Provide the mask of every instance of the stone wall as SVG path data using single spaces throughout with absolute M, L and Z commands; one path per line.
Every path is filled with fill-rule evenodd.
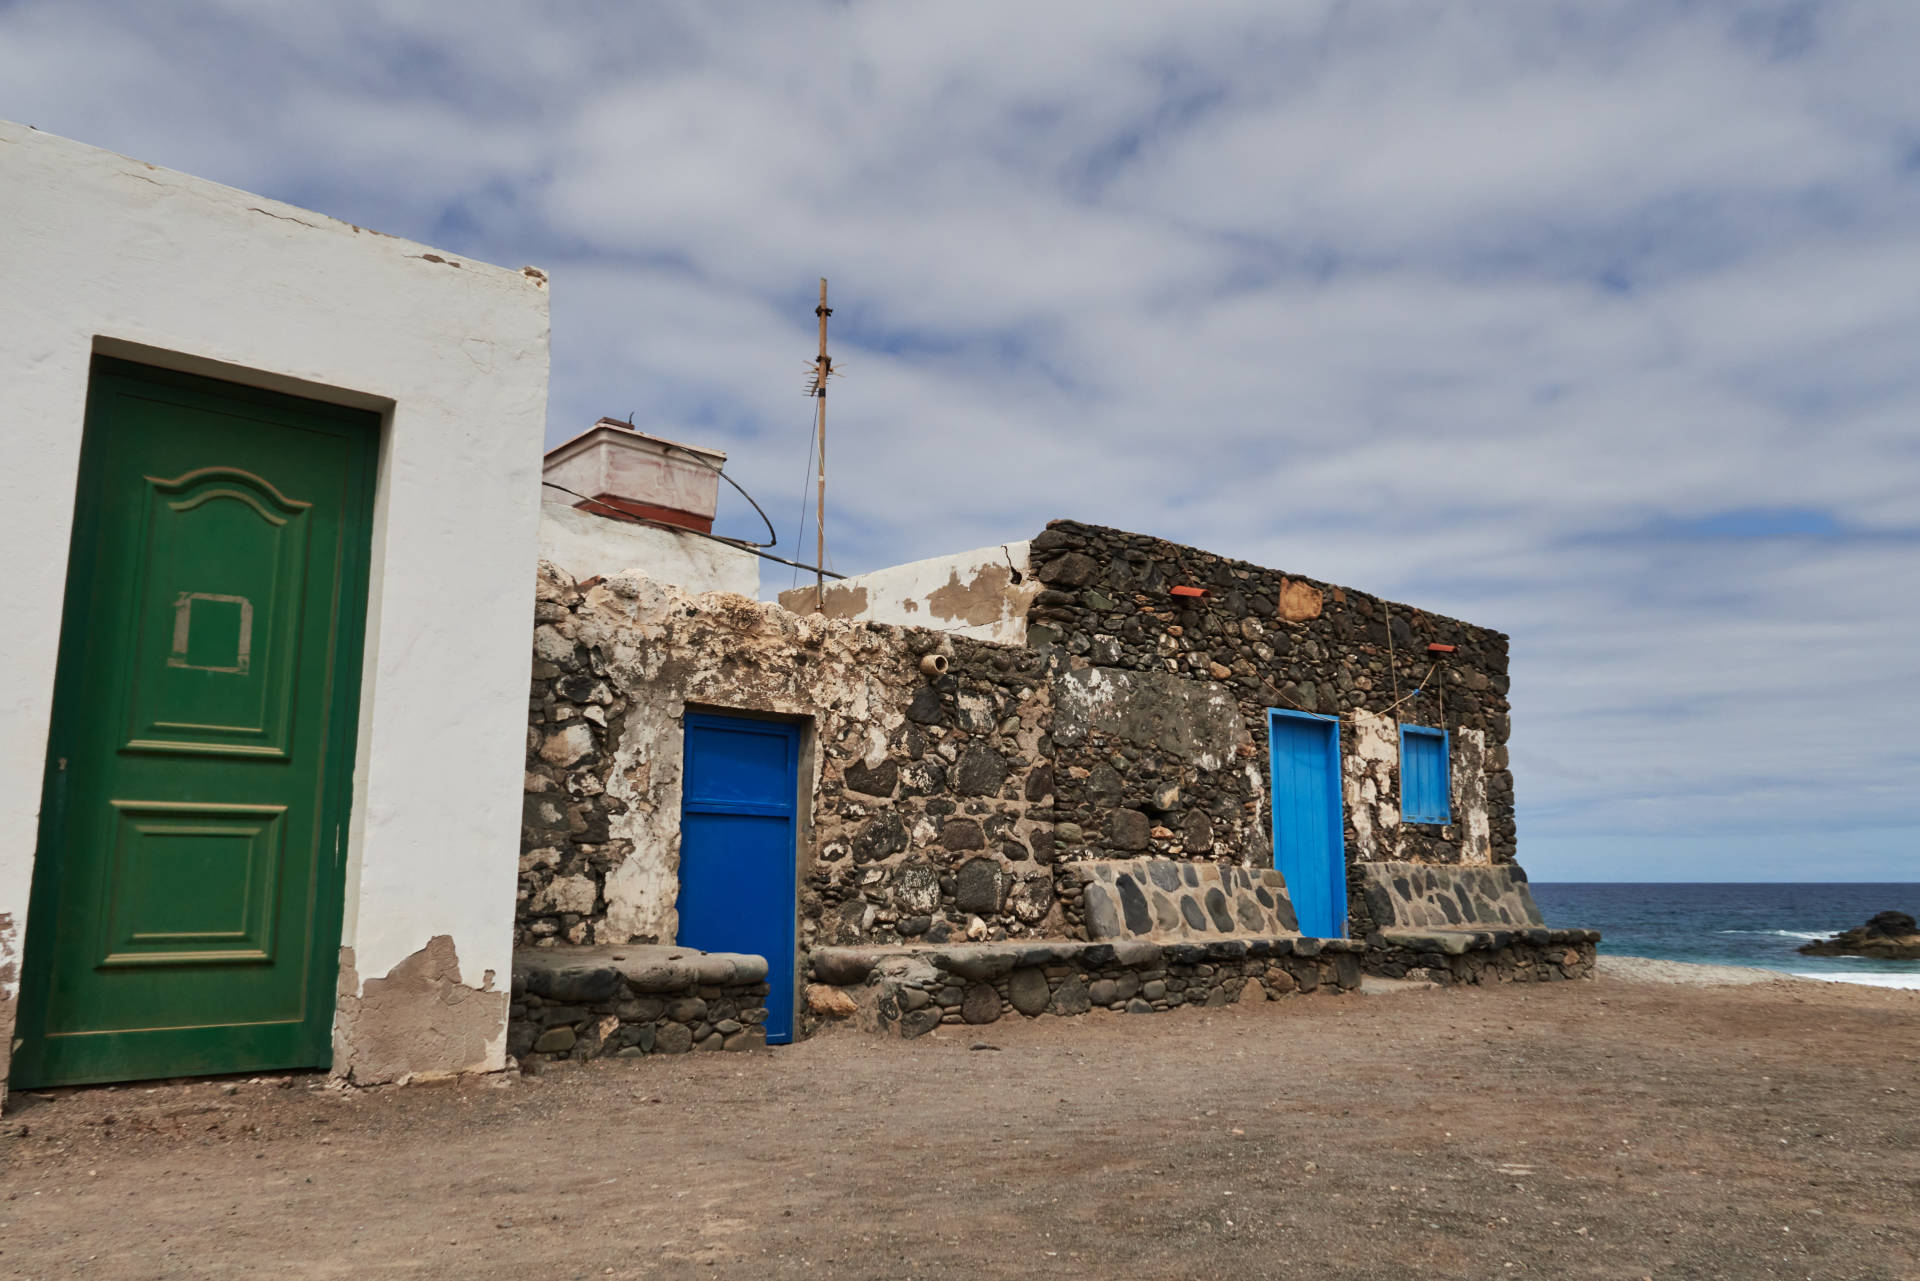
M 1064 940 L 1023 944 L 971 945 L 888 953 L 885 949 L 823 948 L 813 952 L 805 1011 L 809 1027 L 835 1018 L 850 1018 L 862 1029 L 916 1038 L 943 1024 L 987 1025 L 1008 1014 L 1076 1016 L 1102 1009 L 1135 1014 L 1157 1013 L 1184 1007 L 1211 1007 L 1317 992 L 1340 995 L 1361 985 L 1363 944 L 1353 940 L 1276 937 L 1218 938 L 1206 943 L 1128 939 L 1105 943 Z
M 507 1050 L 523 1063 L 706 1050 L 745 1050 L 766 1046 L 767 961 L 758 956 L 637 945 L 625 947 L 556 950 L 524 949 L 515 954 Z
M 1551 982 L 1592 977 L 1600 934 L 1586 929 L 1554 930 L 1538 928 L 1522 930 L 1398 932 L 1372 936 L 1364 956 L 1365 972 L 1385 978 L 1424 980 L 1445 986 L 1519 982 Z
M 1349 865 L 1378 861 L 1476 865 L 1511 863 L 1516 851 L 1511 774 L 1508 769 L 1507 639 L 1503 634 L 1336 586 L 1141 535 L 1057 520 L 1031 542 L 1032 563 L 1043 586 L 1029 612 L 1028 644 L 1044 653 L 1065 653 L 1069 667 L 1056 684 L 1057 841 L 1063 859 L 1157 856 L 1272 866 L 1265 721 L 1268 708 L 1288 708 L 1340 717 Z M 1408 825 L 1400 820 L 1397 725 L 1402 722 L 1447 728 L 1452 736 L 1453 823 Z M 1370 930 L 1356 872 L 1349 897 L 1356 936 Z
M 1128 860 L 1091 860 L 1065 866 L 1074 883 L 1062 900 L 1069 921 L 1080 923 L 1088 939 L 1152 938 L 1209 940 L 1226 936 L 1298 933 L 1298 923 L 1282 875 L 1270 869 L 1247 869 L 1208 862 L 1144 858 Z
M 1403 862 L 1381 862 L 1364 865 L 1359 872 L 1366 913 L 1379 929 L 1506 929 L 1544 926 L 1544 920 L 1519 866 L 1443 868 Z
M 1031 599 L 1025 648 L 938 632 L 796 613 L 724 593 L 696 596 L 631 573 L 581 585 L 545 563 L 538 588 L 517 942 L 540 947 L 675 939 L 683 710 L 690 705 L 797 717 L 809 725 L 799 874 L 802 947 L 955 938 L 1085 937 L 1084 878 L 1070 868 L 1088 860 L 1164 858 L 1260 869 L 1272 866 L 1265 718 L 1271 706 L 1339 716 L 1353 934 L 1373 930 L 1357 867 L 1382 861 L 1490 867 L 1514 860 L 1505 636 L 1356 592 L 1125 532 L 1057 520 L 1031 542 L 1031 567 L 1043 586 Z M 1404 720 L 1452 731 L 1453 822 L 1446 826 L 1400 821 L 1398 724 Z M 943 673 L 921 670 L 930 655 L 946 663 Z
M 1064 929 L 1053 882 L 1052 771 L 1045 758 L 1052 708 L 1047 655 L 923 630 L 803 615 L 731 594 L 692 595 L 632 572 L 581 586 L 549 563 L 539 571 L 517 942 L 537 946 L 675 941 L 684 713 L 687 705 L 806 718 L 800 850 L 800 945 L 917 939 L 938 942 L 970 930 L 989 939 L 1055 934 Z

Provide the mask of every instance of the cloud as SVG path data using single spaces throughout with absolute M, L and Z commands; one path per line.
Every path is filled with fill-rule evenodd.
M 0 5 L 0 114 L 473 256 L 550 268 L 554 283 L 554 440 L 609 412 L 719 447 L 793 540 L 809 442 L 802 387 L 815 278 L 832 278 L 838 360 L 831 442 L 833 560 L 849 571 L 1027 535 L 1054 514 L 1104 521 L 1372 590 L 1512 632 L 1522 846 L 1535 875 L 1914 876 L 1920 548 L 1920 82 L 1909 73 L 1920 8 L 1891 1 L 1470 0 L 1173 7 L 1139 4 L 572 5 L 540 14 L 497 0 L 462 5 L 222 3 L 130 9 L 87 0 Z

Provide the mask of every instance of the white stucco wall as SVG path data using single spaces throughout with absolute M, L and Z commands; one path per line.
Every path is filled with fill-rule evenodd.
M 384 413 L 343 936 L 360 982 L 383 976 L 439 934 L 453 938 L 462 984 L 505 988 L 510 968 L 530 620 L 548 362 L 548 297 L 543 273 L 495 268 L 9 123 L 0 123 L 0 407 L 9 454 L 0 476 L 0 525 L 10 616 L 7 662 L 0 665 L 0 914 L 31 930 L 26 917 L 90 358 L 100 352 L 380 411 Z M 485 1050 L 489 1067 L 501 1063 L 505 1029 Z
M 1343 728 L 1343 801 L 1356 837 L 1350 857 L 1360 862 L 1397 861 L 1409 858 L 1401 813 L 1400 776 L 1400 722 L 1392 717 L 1355 708 Z M 1449 742 L 1450 833 L 1457 832 L 1462 865 L 1491 866 L 1492 857 L 1485 732 L 1477 729 L 1452 729 Z
M 540 555 L 581 581 L 593 577 L 612 577 L 626 570 L 638 569 L 648 577 L 696 593 L 724 590 L 753 598 L 759 596 L 759 557 L 693 533 L 682 533 L 596 515 L 559 502 L 546 501 L 542 504 L 539 537 Z
M 1041 587 L 1030 571 L 1028 542 L 1024 540 L 885 568 L 837 581 L 828 581 L 823 610 L 829 617 L 860 619 L 894 625 L 921 627 L 1013 645 L 1025 645 L 1028 608 Z M 815 610 L 815 587 L 809 585 L 778 594 L 781 605 L 804 614 Z

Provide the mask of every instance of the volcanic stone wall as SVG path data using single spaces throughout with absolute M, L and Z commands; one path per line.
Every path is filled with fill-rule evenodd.
M 1051 706 L 1047 655 L 928 631 L 803 615 L 727 593 L 693 595 L 633 573 L 582 585 L 545 562 L 538 577 L 517 941 L 520 947 L 676 941 L 684 709 L 688 706 L 795 717 L 805 724 L 799 867 L 800 946 L 947 939 L 970 928 L 990 939 L 1055 934 L 1063 929 L 1051 872 L 1053 772 L 1044 757 Z M 945 659 L 945 672 L 922 670 L 929 655 Z
M 793 613 L 731 594 L 693 595 L 633 573 L 581 584 L 543 563 L 537 592 L 517 944 L 537 946 L 676 942 L 683 716 L 687 706 L 793 717 L 805 726 L 798 873 L 801 947 L 1086 936 L 1083 861 L 1152 858 L 1271 868 L 1266 709 L 1292 708 L 1340 717 L 1347 852 L 1351 863 L 1506 864 L 1514 859 L 1505 636 L 1345 589 L 1126 532 L 1057 520 L 1031 542 L 1041 589 L 1031 603 L 1025 649 L 918 629 Z M 1403 720 L 1453 731 L 1453 823 L 1443 826 L 1400 821 L 1397 725 Z M 1349 873 L 1353 935 L 1374 931 L 1357 873 Z
M 1348 862 L 1395 861 L 1441 864 L 1502 864 L 1515 859 L 1512 780 L 1508 767 L 1507 636 L 1337 586 L 1142 535 L 1058 520 L 1032 541 L 1031 556 L 1043 586 L 1029 610 L 1028 645 L 1069 656 L 1055 695 L 1056 840 L 1063 858 L 1173 857 L 1272 866 L 1265 720 L 1269 707 L 1340 716 Z M 1401 721 L 1453 730 L 1453 824 L 1407 824 L 1400 821 L 1397 727 Z M 1357 874 L 1352 874 L 1350 908 L 1357 936 L 1371 931 Z

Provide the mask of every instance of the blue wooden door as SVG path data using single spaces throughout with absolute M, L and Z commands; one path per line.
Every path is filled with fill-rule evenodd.
M 685 752 L 677 943 L 702 950 L 751 953 L 768 961 L 767 1040 L 785 1044 L 792 1039 L 794 1007 L 796 826 L 800 737 L 798 726 L 782 722 L 690 712 L 685 715 Z
M 1344 937 L 1346 932 L 1346 889 L 1343 818 L 1340 790 L 1338 721 L 1332 718 L 1270 709 L 1269 723 L 1274 865 L 1284 875 L 1302 933 L 1313 937 Z

